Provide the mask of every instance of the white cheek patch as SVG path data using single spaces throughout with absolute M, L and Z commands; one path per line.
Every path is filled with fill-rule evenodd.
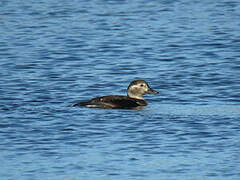
M 131 86 L 131 90 L 138 90 L 139 88 L 140 87 L 136 85 L 132 85 L 134 86 Z

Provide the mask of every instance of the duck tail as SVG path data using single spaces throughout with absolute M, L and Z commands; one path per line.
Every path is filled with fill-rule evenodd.
M 82 106 L 86 106 L 90 104 L 87 102 L 81 102 L 79 103 L 74 104 L 67 106 L 70 107 Z

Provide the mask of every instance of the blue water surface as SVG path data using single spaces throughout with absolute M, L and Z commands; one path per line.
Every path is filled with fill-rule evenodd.
M 139 180 L 239 180 L 240 176 L 240 22 L 240 2 L 233 0 L 163 0 L 159 1 L 145 0 L 92 0 L 88 1 L 76 0 L 69 1 L 59 0 L 38 1 L 30 0 L 19 1 L 4 0 L 0 2 L 0 160 L 0 180 L 43 180 L 57 180 L 61 179 L 76 180 L 82 179 L 87 180 L 114 180 L 118 179 Z M 157 96 L 146 95 L 149 105 L 142 110 L 121 110 L 93 109 L 78 107 L 69 107 L 69 105 L 98 96 L 114 94 L 124 95 L 130 82 L 136 79 L 145 79 L 152 88 L 160 92 Z

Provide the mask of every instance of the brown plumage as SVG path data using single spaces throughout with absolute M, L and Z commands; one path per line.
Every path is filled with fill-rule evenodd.
M 96 108 L 113 109 L 138 109 L 142 107 L 142 106 L 146 106 L 147 104 L 146 100 L 142 97 L 145 93 L 157 94 L 158 92 L 150 88 L 150 86 L 143 80 L 134 80 L 136 81 L 132 81 L 128 87 L 127 92 L 128 96 L 114 95 L 98 97 L 92 99 L 88 101 L 82 102 L 72 105 L 73 106 L 84 106 L 92 108 Z

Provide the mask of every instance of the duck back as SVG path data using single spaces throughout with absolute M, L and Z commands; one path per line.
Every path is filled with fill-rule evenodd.
M 134 109 L 137 107 L 142 106 L 146 106 L 147 104 L 147 102 L 145 100 L 141 99 L 137 99 L 128 97 L 128 96 L 113 95 L 111 96 L 105 96 L 94 98 L 88 101 L 78 103 L 73 105 L 74 106 L 83 106 L 97 108 L 103 108 L 110 109 L 108 108 L 115 109 L 119 109 L 117 108 L 126 109 Z

